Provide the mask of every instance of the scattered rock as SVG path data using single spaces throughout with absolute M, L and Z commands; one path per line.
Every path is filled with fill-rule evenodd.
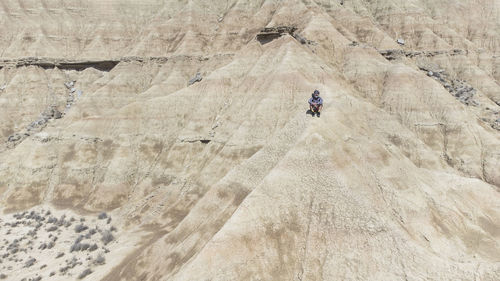
M 473 99 L 473 97 L 476 92 L 474 88 L 463 80 L 455 79 L 451 79 L 448 75 L 444 70 L 437 70 L 433 71 L 424 67 L 420 67 L 421 70 L 426 72 L 427 76 L 434 78 L 437 81 L 454 96 L 461 102 L 467 105 L 478 106 L 478 102 Z
M 16 133 L 16 134 L 9 136 L 8 139 L 9 142 L 15 142 L 21 139 L 22 137 L 21 135 Z
M 500 118 L 496 120 L 491 124 L 491 126 L 492 128 L 500 131 Z
M 71 89 L 74 85 L 76 81 L 72 81 L 68 82 L 65 82 L 64 85 L 65 85 L 67 89 Z
M 43 119 L 46 121 L 47 121 L 52 118 L 57 119 L 61 118 L 62 114 L 55 105 L 51 105 L 41 114 Z
M 384 56 L 388 60 L 392 60 L 397 59 L 404 56 L 409 58 L 420 57 L 432 57 L 442 55 L 452 56 L 461 55 L 466 53 L 466 51 L 458 49 L 450 50 L 427 51 L 414 51 L 410 50 L 392 49 L 388 49 L 384 50 L 379 50 L 379 53 Z
M 101 219 L 106 219 L 108 217 L 107 214 L 108 213 L 103 212 L 98 215 L 98 219 L 103 220 Z
M 404 51 L 400 50 L 382 50 L 378 52 L 388 60 L 390 61 L 398 59 L 405 55 Z
M 315 42 L 307 39 L 301 35 L 297 33 L 294 33 L 292 36 L 298 41 L 302 44 L 314 45 L 318 44 Z
M 397 43 L 401 45 L 405 45 L 405 40 L 401 38 L 398 38 L 396 41 Z
M 58 110 L 56 106 L 51 105 L 45 109 L 40 115 L 38 119 L 32 122 L 26 127 L 24 131 L 19 132 L 9 136 L 7 141 L 13 143 L 10 147 L 13 147 L 32 134 L 41 131 L 51 119 L 57 119 L 62 118 L 62 113 Z M 26 217 L 29 219 L 31 217 Z
M 198 73 L 200 72 L 196 73 L 195 77 L 191 78 L 188 83 L 188 87 L 189 86 L 197 82 L 198 82 L 202 81 L 202 77 L 200 73 Z

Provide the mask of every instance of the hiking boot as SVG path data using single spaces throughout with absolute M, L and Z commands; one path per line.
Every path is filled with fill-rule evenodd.
M 320 117 L 320 112 L 317 112 L 317 117 Z
M 313 111 L 311 111 L 312 118 L 313 117 L 315 116 L 315 112 Z

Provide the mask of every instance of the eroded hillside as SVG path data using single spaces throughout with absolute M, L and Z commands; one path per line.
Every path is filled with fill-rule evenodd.
M 494 0 L 278 1 L 195 1 L 0 1 L 0 169 L 0 203 L 4 213 L 0 219 L 0 279 L 63 280 L 82 278 L 93 280 L 500 280 L 500 3 Z M 320 90 L 326 104 L 320 119 L 306 114 L 307 100 L 314 89 Z

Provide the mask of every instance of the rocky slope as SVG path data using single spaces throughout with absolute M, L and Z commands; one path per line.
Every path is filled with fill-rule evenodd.
M 1 245 L 0 278 L 32 280 L 64 280 L 81 278 L 99 280 L 500 280 L 500 3 L 493 0 L 401 1 L 397 0 L 209 1 L 0 1 L 0 138 L 0 205 L 3 211 L 0 221 Z M 306 114 L 307 100 L 314 89 L 321 90 L 326 106 L 320 119 Z M 65 226 L 70 217 L 90 228 L 79 232 L 75 225 Z M 97 217 L 103 212 L 114 219 L 110 225 Z M 60 242 L 46 248 L 56 235 Z M 36 238 L 27 233 L 36 229 Z

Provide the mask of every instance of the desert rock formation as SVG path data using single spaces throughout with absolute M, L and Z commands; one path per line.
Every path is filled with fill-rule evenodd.
M 491 0 L 343 0 L 255 0 L 39 1 L 0 0 L 0 198 L 0 255 L 0 278 L 32 280 L 216 280 L 500 280 L 500 1 Z M 320 119 L 306 114 L 307 100 L 314 89 L 320 90 L 326 104 Z M 47 249 L 56 232 L 59 242 Z M 99 219 L 104 211 L 113 220 Z M 79 232 L 78 221 L 89 228 Z M 27 233 L 37 228 L 36 238 Z M 76 221 L 65 227 L 71 216 Z

